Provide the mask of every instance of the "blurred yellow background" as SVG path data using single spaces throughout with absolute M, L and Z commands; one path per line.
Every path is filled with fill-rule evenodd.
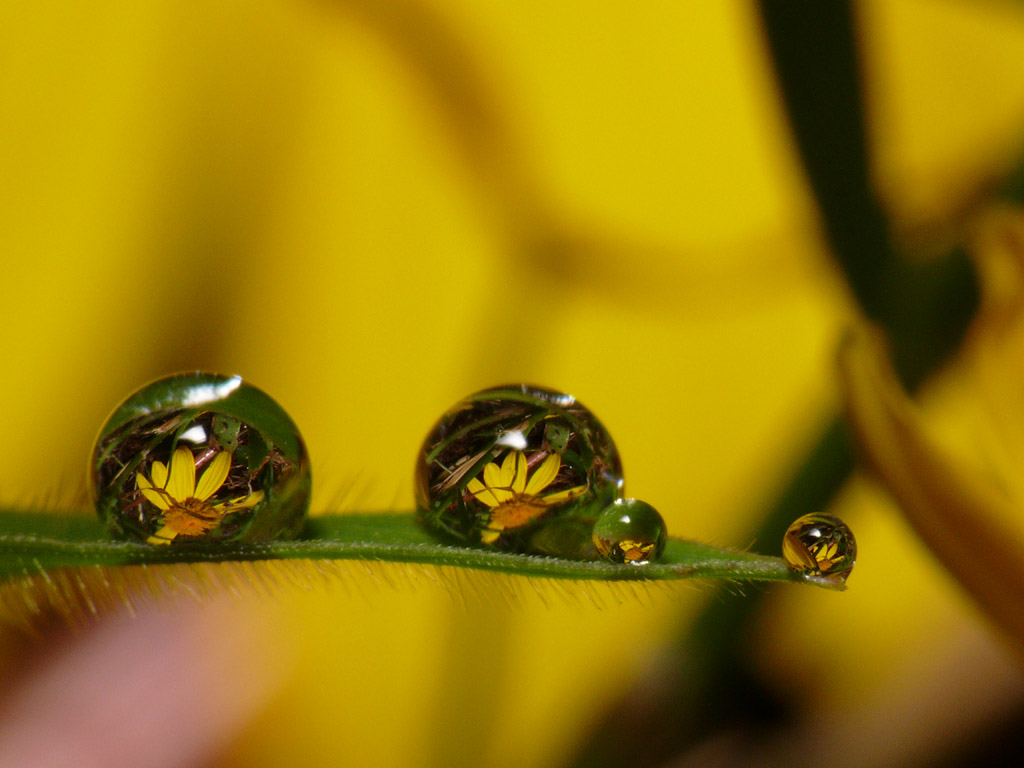
M 520 379 L 570 391 L 597 413 L 618 442 L 630 493 L 660 508 L 672 534 L 745 548 L 763 507 L 791 471 L 837 399 L 832 354 L 851 307 L 823 245 L 814 205 L 792 144 L 752 2 L 563 3 L 445 0 L 257 0 L 253 2 L 7 3 L 0 7 L 0 390 L 10 437 L 0 450 L 0 502 L 14 506 L 73 505 L 94 433 L 118 400 L 153 377 L 186 368 L 238 373 L 276 398 L 300 425 L 314 462 L 314 512 L 411 508 L 414 452 L 434 419 L 463 394 Z M 312 591 L 285 587 L 273 598 L 290 642 L 279 663 L 295 666 L 281 695 L 222 758 L 223 765 L 334 764 L 552 765 L 567 757 L 607 701 L 648 668 L 711 592 L 699 583 L 638 593 L 593 588 L 566 596 L 548 586 L 483 578 L 439 582 L 416 568 L 374 566 L 371 575 L 354 566 Z M 857 535 L 861 556 L 845 595 L 778 585 L 758 629 L 759 666 L 823 721 L 845 712 L 850 764 L 871 765 L 872 738 L 896 700 L 924 707 L 951 662 L 1006 687 L 992 712 L 967 691 L 950 698 L 989 716 L 1024 703 L 1024 682 L 997 638 L 872 486 L 856 483 L 838 505 Z M 859 3 L 878 184 L 901 232 L 936 232 L 1024 142 L 1024 10 L 1007 3 L 873 0 Z M 928 392 L 936 417 L 956 435 L 967 398 L 955 377 Z M 935 748 L 906 736 L 908 760 Z

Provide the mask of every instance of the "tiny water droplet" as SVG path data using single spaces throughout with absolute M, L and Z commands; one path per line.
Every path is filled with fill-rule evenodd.
M 91 491 L 98 513 L 114 535 L 157 545 L 205 545 L 223 542 L 264 542 L 294 537 L 302 526 L 309 502 L 311 478 L 306 449 L 293 421 L 274 400 L 239 377 L 196 372 L 164 377 L 138 390 L 118 406 L 101 429 L 94 448 L 90 470 Z
M 568 394 L 527 385 L 510 385 L 480 391 L 462 400 L 444 414 L 427 435 L 417 460 L 416 487 L 418 518 L 427 529 L 450 541 L 520 552 L 533 552 L 573 557 L 581 540 L 583 553 L 587 551 L 586 538 L 576 535 L 580 525 L 573 523 L 538 536 L 550 522 L 564 518 L 594 520 L 602 509 L 623 494 L 622 466 L 612 438 L 594 415 Z M 557 552 L 566 540 L 573 552 Z
M 822 577 L 841 584 L 845 582 L 854 567 L 857 551 L 855 539 L 851 530 L 844 522 L 835 516 L 820 513 L 802 516 L 789 526 L 783 540 L 783 555 L 791 567 L 808 575 Z
M 614 563 L 627 563 L 635 565 L 642 565 L 658 558 L 663 552 L 667 538 L 666 526 L 662 517 L 656 509 L 645 502 L 634 499 L 619 499 L 600 513 L 593 527 L 593 544 L 599 555 Z

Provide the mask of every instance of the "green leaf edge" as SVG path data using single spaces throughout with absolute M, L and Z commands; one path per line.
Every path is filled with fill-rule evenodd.
M 440 544 L 417 524 L 412 513 L 361 513 L 327 514 L 310 517 L 300 539 L 263 544 L 221 546 L 214 550 L 196 547 L 160 546 L 113 540 L 101 522 L 83 514 L 62 514 L 0 510 L 0 582 L 62 568 L 288 559 L 323 560 L 352 560 L 422 564 L 480 570 L 547 579 L 621 581 L 675 580 L 689 578 L 801 582 L 838 590 L 843 586 L 792 570 L 782 558 L 737 551 L 671 537 L 660 561 L 643 566 L 625 565 L 518 554 Z

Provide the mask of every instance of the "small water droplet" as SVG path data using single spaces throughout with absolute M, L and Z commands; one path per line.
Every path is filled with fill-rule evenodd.
M 802 516 L 789 526 L 783 540 L 783 555 L 791 567 L 808 575 L 822 577 L 840 584 L 845 582 L 854 567 L 857 551 L 855 539 L 851 530 L 842 520 L 831 515 L 818 513 Z
M 593 543 L 599 555 L 614 563 L 627 563 L 635 565 L 642 565 L 658 558 L 663 552 L 667 538 L 666 526 L 662 517 L 656 509 L 645 502 L 634 499 L 619 499 L 600 513 L 593 527 Z
M 508 385 L 478 392 L 462 400 L 444 414 L 427 435 L 417 460 L 416 483 L 418 518 L 430 531 L 454 542 L 521 552 L 536 552 L 572 557 L 573 553 L 552 551 L 559 548 L 562 535 L 541 536 L 534 547 L 534 536 L 551 521 L 563 518 L 595 519 L 600 510 L 622 495 L 623 483 L 621 463 L 610 434 L 587 408 L 565 393 L 526 385 Z M 577 524 L 565 527 L 574 543 Z
M 115 409 L 99 433 L 91 462 L 91 489 L 98 512 L 114 535 L 158 545 L 203 545 L 222 542 L 263 542 L 295 537 L 302 525 L 309 503 L 311 476 L 305 446 L 292 420 L 272 398 L 239 378 L 207 373 L 186 373 L 160 379 L 135 392 Z

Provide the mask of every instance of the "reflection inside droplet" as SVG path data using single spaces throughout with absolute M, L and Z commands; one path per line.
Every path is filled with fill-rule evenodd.
M 510 448 L 519 451 L 524 451 L 528 447 L 528 443 L 524 434 L 518 430 L 511 430 L 500 435 L 496 440 L 496 444 Z
M 429 531 L 454 542 L 525 552 L 537 552 L 570 557 L 590 549 L 573 534 L 580 526 L 565 526 L 566 535 L 536 536 L 540 530 L 556 519 L 575 517 L 589 527 L 603 508 L 622 495 L 622 472 L 618 454 L 610 435 L 592 413 L 567 394 L 525 385 L 513 385 L 481 391 L 459 402 L 436 423 L 425 439 L 417 462 L 416 479 L 418 518 Z M 557 551 L 562 542 L 570 542 L 573 553 Z
M 822 577 L 841 584 L 845 582 L 854 567 L 857 553 L 856 541 L 850 528 L 840 519 L 832 515 L 817 513 L 803 516 L 790 525 L 783 539 L 783 555 L 791 567 L 808 575 Z
M 91 484 L 97 510 L 114 535 L 160 545 L 208 545 L 223 542 L 262 542 L 294 537 L 303 523 L 309 500 L 311 481 L 305 448 L 293 422 L 273 399 L 235 376 L 227 377 L 204 373 L 189 373 L 157 380 L 132 395 L 113 412 L 98 437 L 93 456 Z
M 667 539 L 666 526 L 660 513 L 650 505 L 637 499 L 620 499 L 600 513 L 593 527 L 593 543 L 596 550 L 601 556 L 615 563 L 627 563 L 635 565 L 643 565 L 658 558 L 663 552 Z
M 207 439 L 207 433 L 204 427 L 200 425 L 195 425 L 183 433 L 180 437 L 181 440 L 197 444 L 205 442 Z
M 242 379 L 238 376 L 232 376 L 218 382 L 197 385 L 183 389 L 181 403 L 181 407 L 190 407 L 202 405 L 225 398 L 242 385 Z

